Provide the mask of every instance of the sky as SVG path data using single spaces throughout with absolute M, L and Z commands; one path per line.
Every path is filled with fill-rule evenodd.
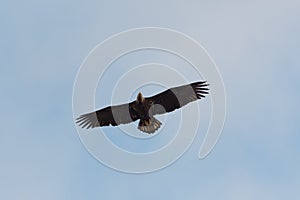
M 0 89 L 1 95 L 0 162 L 0 199 L 42 199 L 146 199 L 229 199 L 299 199 L 300 175 L 300 139 L 299 110 L 298 104 L 300 100 L 299 85 L 300 63 L 299 59 L 300 47 L 300 2 L 295 0 L 279 1 L 264 0 L 244 1 L 129 1 L 30 1 L 2 1 L 0 9 L 0 40 L 1 48 Z M 227 98 L 227 113 L 225 125 L 219 141 L 209 156 L 202 160 L 196 158 L 204 135 L 198 134 L 188 151 L 176 162 L 167 168 L 148 174 L 129 174 L 116 171 L 105 166 L 92 157 L 83 146 L 79 138 L 73 121 L 72 104 L 72 91 L 77 72 L 84 59 L 95 46 L 112 35 L 128 29 L 149 26 L 169 28 L 185 33 L 203 45 L 218 66 L 224 82 Z M 135 63 L 128 58 L 124 63 Z M 115 134 L 112 139 L 119 140 Z

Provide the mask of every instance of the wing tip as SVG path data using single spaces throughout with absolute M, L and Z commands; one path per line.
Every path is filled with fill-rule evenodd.
M 75 119 L 76 124 L 82 128 L 91 129 L 89 128 L 94 128 L 100 125 L 99 124 L 96 113 L 97 112 L 94 112 L 90 113 L 81 115 Z
M 196 94 L 198 99 L 206 98 L 204 97 L 209 94 L 209 90 L 210 90 L 208 86 L 211 85 L 206 82 L 208 81 L 200 81 L 198 82 L 192 83 L 191 85 L 193 88 Z

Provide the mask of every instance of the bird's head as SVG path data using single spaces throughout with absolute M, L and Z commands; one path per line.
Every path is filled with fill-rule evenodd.
M 144 100 L 144 98 L 141 92 L 139 94 L 138 92 L 137 99 L 136 101 L 139 103 L 142 103 Z

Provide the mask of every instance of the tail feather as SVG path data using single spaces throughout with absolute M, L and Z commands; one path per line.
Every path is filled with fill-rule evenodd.
M 141 119 L 138 126 L 138 129 L 142 131 L 143 132 L 150 134 L 154 133 L 157 130 L 161 127 L 162 123 L 158 120 L 155 118 L 153 117 L 148 120 L 143 120 Z

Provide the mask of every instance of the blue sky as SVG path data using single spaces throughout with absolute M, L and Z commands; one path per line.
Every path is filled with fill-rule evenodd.
M 133 1 L 97 1 L 93 2 L 81 1 L 3 1 L 0 8 L 1 48 L 0 89 L 1 93 L 0 178 L 0 199 L 7 199 L 132 199 L 220 199 L 299 199 L 300 175 L 300 145 L 299 106 L 300 99 L 299 88 L 300 6 L 299 1 L 214 1 L 153 1 L 149 2 Z M 72 112 L 72 90 L 76 74 L 82 61 L 93 47 L 111 35 L 127 29 L 144 26 L 157 26 L 171 28 L 185 33 L 197 40 L 206 48 L 219 67 L 225 84 L 227 95 L 227 117 L 222 136 L 211 154 L 205 160 L 197 160 L 197 154 L 203 137 L 198 135 L 192 146 L 182 158 L 168 168 L 154 173 L 139 175 L 126 174 L 112 170 L 99 163 L 82 146 L 73 123 Z

